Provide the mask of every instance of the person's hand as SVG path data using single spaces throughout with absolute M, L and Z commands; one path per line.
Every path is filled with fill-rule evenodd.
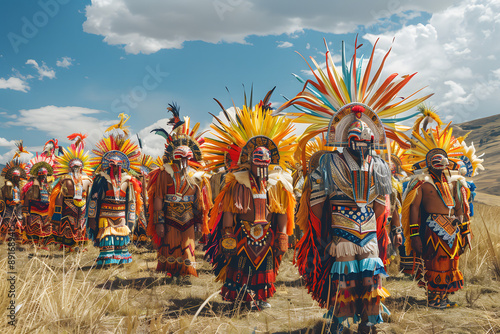
M 163 224 L 156 224 L 155 229 L 156 227 L 156 232 L 158 236 L 158 237 L 163 238 L 165 235 L 165 228 Z
M 423 249 L 421 240 L 419 236 L 415 236 L 417 237 L 411 237 L 411 245 L 413 249 L 414 250 L 419 254 L 421 254 Z
M 403 241 L 401 233 L 395 233 L 394 236 L 393 241 L 395 249 L 396 248 L 402 245 L 402 239 Z

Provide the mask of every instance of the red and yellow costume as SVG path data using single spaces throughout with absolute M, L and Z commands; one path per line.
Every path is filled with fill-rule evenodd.
M 291 162 L 295 138 L 291 134 L 293 127 L 290 121 L 282 117 L 272 116 L 268 103 L 271 91 L 261 103 L 254 107 L 246 106 L 242 109 L 236 108 L 236 117 L 232 116 L 223 108 L 227 123 L 215 117 L 218 124 L 212 124 L 212 138 L 207 137 L 206 158 L 211 169 L 219 168 L 229 161 L 230 170 L 225 177 L 225 185 L 215 200 L 210 216 L 210 235 L 205 248 L 207 257 L 212 264 L 217 281 L 223 282 L 221 293 L 224 300 L 234 301 L 238 298 L 245 301 L 253 301 L 257 307 L 265 307 L 267 298 L 272 297 L 276 290 L 274 285 L 283 253 L 288 249 L 288 235 L 293 234 L 295 199 L 293 194 L 292 177 L 286 170 L 287 163 Z M 271 170 L 267 170 L 270 165 L 279 165 Z
M 52 231 L 52 226 L 49 214 L 49 200 L 51 192 L 51 187 L 49 179 L 52 179 L 53 169 L 53 159 L 38 154 L 30 160 L 31 167 L 30 172 L 31 181 L 26 184 L 22 190 L 22 197 L 24 200 L 24 207 L 27 212 L 25 230 L 27 241 L 44 247 L 51 241 Z
M 404 229 L 406 254 L 413 258 L 412 267 L 406 266 L 404 272 L 414 275 L 419 281 L 419 286 L 427 287 L 429 298 L 429 305 L 439 308 L 449 307 L 447 295 L 463 288 L 463 276 L 458 267 L 459 257 L 468 242 L 470 232 L 469 227 L 469 205 L 468 201 L 470 194 L 465 178 L 458 174 L 458 165 L 459 157 L 463 155 L 463 149 L 460 144 L 460 140 L 452 136 L 452 130 L 449 123 L 445 128 L 438 128 L 420 132 L 413 131 L 412 148 L 406 152 L 408 165 L 413 167 L 415 173 L 411 178 L 405 191 L 402 208 L 402 224 Z M 430 184 L 438 194 L 444 204 L 450 211 L 448 215 L 428 212 L 421 206 L 417 217 L 411 217 L 410 208 L 421 188 L 425 183 Z M 435 156 L 441 156 L 449 159 L 450 163 L 440 175 L 433 172 L 432 165 Z M 421 254 L 417 254 L 412 245 L 412 238 L 420 238 L 423 248 Z M 461 217 L 451 214 L 452 209 L 461 213 Z
M 88 152 L 84 152 L 84 145 L 83 140 L 86 136 L 79 134 L 75 134 L 68 137 L 78 140 L 66 149 L 62 148 L 62 155 L 55 157 L 54 175 L 56 177 L 50 198 L 49 212 L 52 222 L 52 239 L 63 246 L 70 247 L 78 246 L 88 240 L 86 234 L 86 221 L 87 197 L 92 181 L 90 177 L 92 172 L 89 166 L 89 156 Z

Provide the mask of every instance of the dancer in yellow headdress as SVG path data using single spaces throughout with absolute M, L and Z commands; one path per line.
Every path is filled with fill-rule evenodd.
M 458 268 L 459 255 L 463 252 L 468 240 L 469 204 L 468 206 L 469 190 L 464 177 L 458 174 L 458 161 L 463 152 L 459 139 L 453 137 L 451 128 L 449 124 L 443 128 L 438 127 L 421 132 L 413 131 L 412 148 L 407 151 L 407 167 L 412 166 L 415 173 L 412 177 L 404 194 L 402 213 L 402 223 L 404 228 L 406 253 L 414 258 L 411 274 L 415 274 L 420 286 L 427 287 L 429 306 L 440 309 L 456 306 L 447 296 L 463 287 L 463 277 Z
M 140 151 L 137 145 L 124 135 L 115 133 L 101 139 L 96 145 L 96 149 L 92 150 L 95 155 L 90 161 L 90 167 L 94 169 L 95 175 L 90 193 L 88 197 L 88 216 L 87 227 L 89 236 L 100 249 L 100 253 L 97 259 L 97 265 L 123 264 L 132 262 L 132 257 L 128 250 L 127 246 L 130 241 L 129 235 L 131 231 L 129 226 L 134 226 L 137 214 L 142 210 L 142 203 L 140 182 L 132 175 L 132 171 L 139 174 L 139 163 Z
M 50 199 L 49 212 L 52 222 L 52 230 L 54 242 L 59 243 L 62 247 L 66 247 L 70 250 L 77 248 L 87 241 L 86 232 L 86 220 L 87 196 L 89 193 L 92 182 L 91 176 L 92 172 L 89 165 L 89 153 L 84 151 L 84 139 L 87 135 L 79 134 L 68 135 L 68 139 L 77 140 L 66 149 L 62 149 L 62 155 L 55 157 L 54 175 L 57 179 L 54 183 Z
M 50 243 L 52 234 L 52 224 L 48 213 L 49 207 L 49 199 L 51 192 L 51 181 L 53 173 L 53 160 L 47 156 L 38 154 L 30 160 L 31 167 L 29 172 L 31 179 L 22 189 L 22 197 L 24 201 L 24 209 L 27 214 L 25 229 L 27 241 L 48 250 L 47 245 Z
M 276 290 L 274 286 L 282 256 L 288 248 L 288 236 L 293 233 L 295 200 L 293 195 L 292 178 L 285 168 L 291 160 L 295 145 L 295 137 L 290 134 L 294 130 L 289 120 L 271 115 L 269 99 L 273 90 L 267 94 L 265 99 L 255 106 L 245 105 L 242 109 L 236 108 L 234 117 L 221 106 L 225 119 L 214 118 L 217 123 L 211 125 L 211 136 L 207 138 L 206 160 L 211 162 L 208 166 L 213 169 L 226 163 L 232 169 L 225 177 L 225 185 L 215 200 L 210 219 L 211 234 L 206 246 L 206 255 L 212 263 L 217 280 L 224 283 L 221 292 L 224 300 L 232 301 L 241 300 L 252 303 L 253 308 L 260 309 L 271 306 L 266 300 L 273 296 Z M 276 166 L 271 170 L 271 165 Z

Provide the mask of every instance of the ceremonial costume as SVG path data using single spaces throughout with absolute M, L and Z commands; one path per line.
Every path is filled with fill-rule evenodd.
M 5 178 L 5 182 L 0 191 L 0 242 L 7 240 L 15 241 L 19 244 L 23 242 L 24 236 L 24 219 L 22 209 L 23 201 L 21 198 L 21 194 L 22 182 L 26 180 L 25 164 L 16 159 L 9 161 L 2 170 L 1 176 Z M 14 240 L 11 239 L 13 235 Z
M 147 234 L 148 218 L 147 195 L 147 191 L 148 175 L 151 171 L 156 165 L 153 161 L 152 157 L 143 153 L 140 160 L 141 182 L 141 195 L 144 205 L 143 209 L 139 215 L 137 215 L 135 227 L 132 234 L 133 236 L 133 243 L 138 247 L 144 247 L 151 241 L 149 236 Z
M 141 189 L 139 181 L 129 173 L 132 171 L 139 172 L 139 160 L 140 152 L 137 145 L 120 135 L 111 134 L 100 141 L 96 144 L 97 148 L 91 151 L 97 156 L 91 159 L 90 166 L 94 168 L 96 173 L 91 190 L 88 197 L 88 216 L 87 227 L 89 236 L 100 249 L 100 253 L 96 261 L 97 265 L 120 264 L 129 263 L 133 260 L 127 246 L 130 241 L 130 230 L 129 226 L 133 226 L 136 220 L 136 216 L 142 209 Z
M 158 258 L 157 271 L 165 272 L 169 276 L 182 276 L 185 284 L 189 283 L 188 275 L 197 276 L 195 266 L 195 227 L 198 228 L 202 223 L 207 224 L 209 208 L 211 204 L 207 196 L 209 191 L 208 180 L 203 181 L 202 172 L 197 172 L 195 168 L 199 168 L 202 157 L 200 146 L 204 141 L 196 133 L 199 126 L 199 122 L 190 130 L 189 125 L 189 118 L 185 116 L 184 121 L 180 121 L 178 105 L 170 104 L 169 109 L 174 115 L 169 124 L 173 125 L 172 134 L 167 133 L 164 129 L 154 129 L 153 132 L 162 136 L 166 139 L 165 149 L 162 166 L 150 172 L 148 188 L 149 214 L 148 232 L 158 250 Z
M 83 139 L 87 136 L 80 134 L 75 134 L 68 137 L 70 139 L 77 139 L 76 142 L 66 149 L 62 149 L 62 155 L 55 157 L 54 175 L 57 179 L 55 180 L 50 198 L 49 212 L 52 222 L 52 237 L 53 241 L 71 249 L 76 246 L 81 245 L 88 240 L 86 236 L 86 220 L 87 198 L 92 182 L 91 177 L 92 171 L 89 166 L 89 157 L 88 152 L 84 152 L 84 146 Z
M 30 172 L 31 181 L 26 184 L 22 189 L 22 197 L 24 201 L 24 206 L 27 213 L 25 230 L 27 241 L 44 247 L 50 242 L 50 238 L 52 234 L 52 226 L 48 212 L 49 208 L 49 199 L 51 191 L 49 179 L 53 173 L 53 161 L 48 156 L 37 155 L 29 161 L 32 165 Z
M 429 306 L 436 308 L 444 308 L 454 306 L 447 296 L 463 287 L 463 277 L 458 268 L 459 257 L 468 243 L 469 227 L 469 208 L 468 204 L 469 192 L 465 179 L 456 172 L 458 158 L 463 154 L 463 150 L 458 139 L 452 137 L 452 130 L 449 124 L 443 129 L 438 127 L 420 133 L 413 131 L 412 148 L 407 151 L 408 163 L 413 165 L 414 173 L 404 194 L 402 214 L 402 223 L 404 228 L 406 252 L 413 257 L 413 265 L 410 272 L 407 268 L 407 273 L 414 274 L 419 281 L 420 286 L 427 287 Z
M 304 236 L 297 245 L 297 266 L 312 297 L 319 302 L 320 306 L 328 309 L 327 317 L 333 317 L 333 328 L 338 331 L 344 319 L 351 318 L 356 322 L 361 319 L 358 333 L 371 333 L 375 324 L 382 322 L 381 312 L 384 308 L 381 302 L 389 294 L 382 286 L 380 276 L 386 276 L 383 263 L 379 256 L 378 235 L 386 234 L 385 228 L 390 208 L 389 196 L 392 191 L 391 173 L 385 161 L 375 154 L 375 150 L 386 149 L 386 137 L 403 143 L 397 130 L 401 128 L 393 117 L 417 105 L 430 96 L 410 100 L 406 98 L 395 101 L 396 95 L 414 75 L 404 76 L 397 80 L 395 73 L 385 80 L 379 79 L 387 54 L 374 77 L 370 77 L 374 51 L 365 68 L 357 61 L 357 43 L 350 66 L 346 62 L 345 51 L 342 51 L 341 74 L 337 70 L 328 50 L 326 54 L 326 72 L 311 58 L 317 69 L 313 71 L 316 81 L 308 80 L 302 92 L 279 108 L 278 113 L 292 105 L 301 111 L 287 113 L 298 122 L 311 124 L 304 133 L 303 138 L 312 138 L 321 133 L 327 133 L 327 145 L 343 149 L 322 154 L 317 168 L 311 171 L 305 182 L 298 217 L 298 223 L 304 232 Z M 377 87 L 378 79 L 384 83 Z
M 395 147 L 391 147 L 391 163 L 393 163 L 395 167 L 395 177 L 398 182 L 397 184 L 398 194 L 397 209 L 399 213 L 399 218 L 401 218 L 402 202 L 403 193 L 407 187 L 409 181 L 409 177 L 402 177 L 401 173 L 405 173 L 405 176 L 409 176 L 413 174 L 412 165 L 407 162 L 408 156 L 405 151 L 410 147 L 403 149 L 398 146 L 397 143 L 394 143 Z M 414 122 L 413 131 L 418 133 L 421 131 L 426 131 L 429 125 L 434 122 L 440 127 L 444 124 L 433 108 L 424 104 L 420 104 L 417 109 L 421 114 Z M 405 239 L 403 234 L 403 244 L 398 247 L 400 259 L 400 269 L 403 273 L 408 274 L 412 272 L 414 268 L 414 258 L 412 254 L 406 254 Z M 390 203 L 393 204 L 392 198 Z
M 217 281 L 223 282 L 221 293 L 224 300 L 231 301 L 241 300 L 251 302 L 253 307 L 258 309 L 271 306 L 265 301 L 273 296 L 276 290 L 274 285 L 282 257 L 288 248 L 288 236 L 293 233 L 295 200 L 293 194 L 292 177 L 286 170 L 286 166 L 291 160 L 295 137 L 290 135 L 293 130 L 290 120 L 272 116 L 268 102 L 272 92 L 270 91 L 264 100 L 254 107 L 244 105 L 243 109 L 236 108 L 236 117 L 231 116 L 221 105 L 227 123 L 214 116 L 218 124 L 212 124 L 212 137 L 207 137 L 206 158 L 210 163 L 208 168 L 217 168 L 224 165 L 229 156 L 230 170 L 225 177 L 225 185 L 215 200 L 210 216 L 210 235 L 206 247 L 206 256 L 212 264 Z M 269 165 L 279 165 L 270 170 Z

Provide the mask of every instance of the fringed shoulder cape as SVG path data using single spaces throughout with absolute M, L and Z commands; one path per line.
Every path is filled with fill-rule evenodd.
M 148 194 L 148 205 L 149 219 L 147 229 L 147 235 L 151 237 L 153 242 L 157 248 L 160 244 L 160 239 L 157 234 L 154 219 L 154 201 L 156 197 L 164 199 L 168 193 L 169 179 L 173 179 L 173 168 L 168 164 L 164 164 L 164 165 L 153 170 L 148 175 L 149 179 L 147 192 Z M 197 189 L 197 193 L 194 205 L 196 210 L 200 213 L 197 223 L 201 223 L 202 227 L 202 234 L 209 234 L 208 221 L 209 221 L 208 214 L 212 206 L 211 190 L 210 185 L 209 178 L 205 172 L 196 172 L 191 169 L 188 175 Z
M 252 199 L 252 190 L 250 182 L 250 173 L 247 169 L 242 171 L 230 172 L 225 176 L 225 185 L 215 200 L 210 215 L 209 225 L 210 233 L 209 239 L 205 247 L 207 260 L 211 262 L 216 276 L 216 281 L 225 281 L 225 272 L 226 268 L 229 263 L 225 258 L 221 250 L 220 243 L 222 235 L 223 225 L 222 220 L 224 212 L 230 212 L 234 214 L 244 214 L 249 210 Z M 267 184 L 267 206 L 270 213 L 281 214 L 285 214 L 287 218 L 286 234 L 292 235 L 294 227 L 294 218 L 295 198 L 293 192 L 292 177 L 288 172 L 284 171 L 279 168 L 276 168 L 269 173 Z M 278 271 L 282 256 L 276 256 L 274 270 Z M 239 253 L 244 249 L 238 249 Z M 275 223 L 273 228 L 277 228 Z

